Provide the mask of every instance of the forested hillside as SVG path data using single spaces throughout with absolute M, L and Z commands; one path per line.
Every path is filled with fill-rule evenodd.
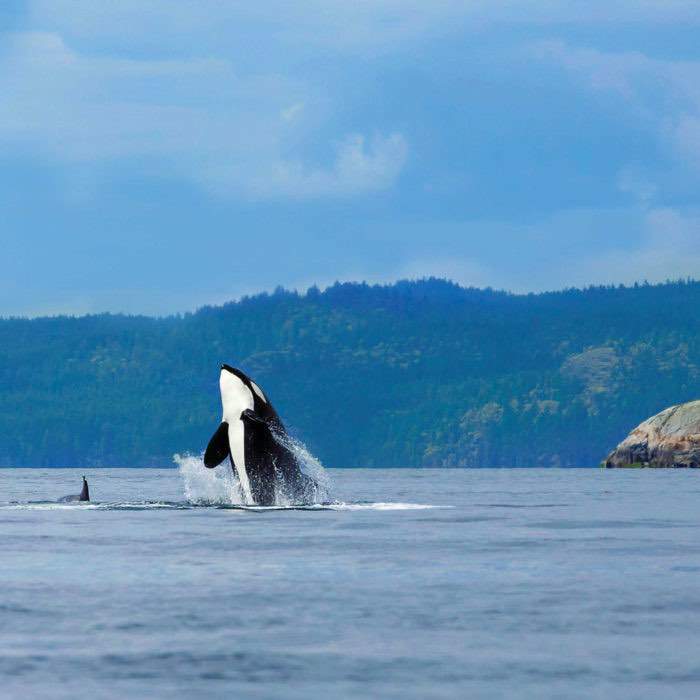
M 700 283 L 689 282 L 519 295 L 463 288 L 437 279 L 384 286 L 339 284 L 322 293 L 313 288 L 304 296 L 282 290 L 186 315 L 159 319 L 113 315 L 0 320 L 0 466 L 169 466 L 175 452 L 201 452 L 220 419 L 218 376 L 221 361 L 241 367 L 266 389 L 289 429 L 329 466 L 595 466 L 636 423 L 668 405 L 700 397 Z

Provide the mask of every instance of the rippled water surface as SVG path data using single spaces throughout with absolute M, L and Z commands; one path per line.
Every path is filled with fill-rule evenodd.
M 370 698 L 696 698 L 700 688 L 700 474 L 694 471 L 508 470 L 332 470 L 332 504 L 302 509 L 252 509 L 188 503 L 181 474 L 174 470 L 95 470 L 87 472 L 93 504 L 53 504 L 62 495 L 79 492 L 81 470 L 0 470 L 0 694 L 6 697 L 95 698 Z

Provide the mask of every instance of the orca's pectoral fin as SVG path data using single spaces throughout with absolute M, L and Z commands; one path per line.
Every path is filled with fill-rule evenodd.
M 256 415 L 253 411 L 248 409 L 242 413 L 241 418 L 245 426 L 245 436 L 246 452 L 258 460 L 271 453 L 274 443 L 274 439 L 270 425 L 266 420 Z
M 210 440 L 205 452 L 204 459 L 204 463 L 207 468 L 213 468 L 217 466 L 226 459 L 230 452 L 228 434 L 228 423 L 223 421 Z
M 271 455 L 274 451 L 275 442 L 271 424 L 266 420 L 255 414 L 252 410 L 248 409 L 242 413 L 241 418 L 245 426 L 246 451 L 250 454 L 259 457 L 263 455 Z

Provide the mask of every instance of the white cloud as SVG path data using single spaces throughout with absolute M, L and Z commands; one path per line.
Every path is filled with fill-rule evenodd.
M 618 99 L 625 110 L 630 112 L 637 125 L 645 125 L 654 132 L 668 155 L 682 162 L 700 166 L 700 61 L 684 60 L 669 60 L 653 58 L 639 52 L 607 52 L 586 48 L 577 48 L 558 41 L 538 44 L 533 51 L 540 57 L 555 61 L 583 81 L 593 91 Z
M 613 250 L 583 261 L 576 271 L 576 277 L 591 283 L 631 283 L 644 280 L 655 282 L 690 277 L 698 279 L 700 275 L 700 214 L 696 211 L 685 211 L 669 208 L 656 208 L 648 211 L 645 215 L 638 245 L 632 248 Z
M 656 282 L 685 277 L 700 278 L 700 210 L 644 206 L 644 201 L 633 206 L 617 209 L 586 209 L 564 210 L 534 222 L 490 221 L 469 221 L 427 225 L 425 236 L 434 241 L 436 251 L 451 241 L 450 255 L 431 254 L 427 249 L 421 256 L 407 257 L 406 251 L 399 251 L 402 260 L 387 274 L 374 276 L 384 281 L 429 276 L 446 277 L 465 286 L 486 286 L 522 293 L 600 284 L 634 283 L 643 281 Z M 501 241 L 500 249 L 486 251 L 478 244 L 486 238 Z M 454 243 L 457 230 L 461 233 L 461 244 Z
M 146 159 L 145 166 L 156 172 L 174 172 L 226 194 L 239 194 L 251 197 L 311 197 L 355 194 L 391 186 L 405 162 L 406 144 L 401 136 L 377 137 L 367 145 L 363 136 L 347 136 L 339 148 L 335 163 L 328 169 L 306 161 L 304 146 L 312 136 L 313 121 L 306 119 L 306 103 L 318 105 L 312 88 L 279 74 L 239 75 L 229 61 L 220 59 L 136 60 L 83 54 L 69 47 L 59 35 L 51 33 L 15 34 L 0 62 L 0 93 L 5 97 L 0 117 L 0 141 L 6 149 L 27 149 L 58 162 L 90 164 L 119 159 Z
M 215 115 L 207 114 L 201 105 L 202 93 L 211 93 L 212 82 L 229 92 L 236 79 L 226 62 L 207 60 L 179 61 L 141 61 L 83 56 L 72 50 L 56 34 L 28 33 L 14 36 L 0 67 L 0 91 L 5 97 L 4 108 L 0 114 L 0 137 L 8 146 L 17 142 L 32 146 L 61 160 L 88 161 L 103 158 L 165 154 L 186 150 L 185 140 L 205 137 L 210 131 Z M 190 103 L 171 94 L 190 87 L 199 100 Z M 153 93 L 162 95 L 164 90 L 168 97 L 159 101 Z
M 650 58 L 639 52 L 607 52 L 596 49 L 575 47 L 561 41 L 546 41 L 534 45 L 533 50 L 538 57 L 546 59 L 561 65 L 593 91 L 620 97 L 628 103 L 628 107 L 638 110 L 640 115 L 644 113 L 645 97 L 652 84 L 656 89 L 660 88 L 667 92 L 670 85 L 664 81 L 670 69 L 674 68 L 674 63 Z M 652 109 L 659 106 L 659 99 L 652 104 Z M 656 117 L 655 111 L 651 116 Z
M 617 186 L 620 191 L 630 194 L 639 202 L 647 205 L 651 203 L 655 196 L 658 189 L 648 174 L 639 166 L 635 164 L 628 164 L 619 171 L 617 179 Z
M 299 198 L 322 195 L 350 195 L 385 189 L 393 184 L 404 166 L 407 156 L 407 146 L 403 137 L 396 133 L 385 137 L 377 136 L 368 143 L 366 138 L 359 134 L 350 135 L 337 146 L 334 162 L 329 168 L 309 168 L 299 161 L 278 161 L 270 171 L 263 174 L 263 178 L 249 182 L 252 194 L 275 191 Z
M 519 293 L 537 292 L 599 284 L 631 284 L 644 281 L 655 282 L 687 277 L 700 278 L 700 211 L 663 208 L 642 209 L 635 207 L 616 210 L 574 210 L 562 212 L 534 223 L 486 221 L 472 221 L 419 224 L 416 230 L 407 222 L 405 227 L 414 237 L 419 229 L 434 242 L 434 253 L 426 248 L 421 253 L 396 245 L 396 262 L 392 265 L 368 259 L 362 264 L 355 260 L 333 275 L 301 278 L 297 285 L 301 290 L 315 283 L 322 288 L 336 281 L 366 281 L 370 283 L 387 283 L 402 279 L 418 279 L 432 276 L 449 279 L 463 286 L 488 287 Z M 502 241 L 501 250 L 485 254 L 478 244 L 486 236 Z M 573 229 L 582 237 L 577 247 L 563 234 Z M 456 244 L 453 234 L 461 231 L 461 241 Z M 440 249 L 449 249 L 442 255 Z
M 284 121 L 289 122 L 295 121 L 297 119 L 302 115 L 304 108 L 304 104 L 300 102 L 297 102 L 281 110 L 280 116 Z

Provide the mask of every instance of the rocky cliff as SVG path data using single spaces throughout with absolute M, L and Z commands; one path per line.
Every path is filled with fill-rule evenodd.
M 630 433 L 605 460 L 604 465 L 609 468 L 620 467 L 695 468 L 700 466 L 700 400 L 670 407 L 643 422 Z

